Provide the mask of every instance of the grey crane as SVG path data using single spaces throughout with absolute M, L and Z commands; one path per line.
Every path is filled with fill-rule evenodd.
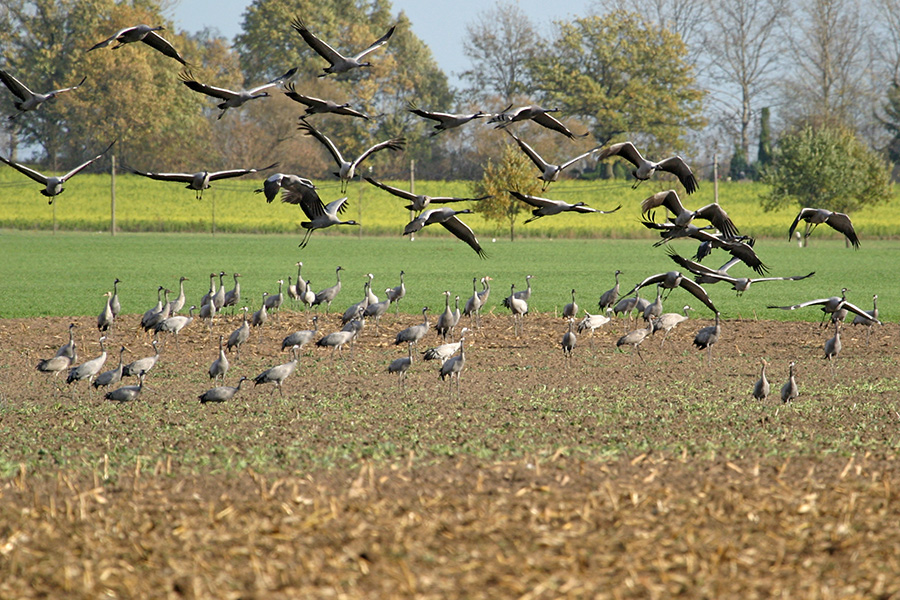
M 592 213 L 601 214 L 610 214 L 619 210 L 621 205 L 609 211 L 604 211 L 587 206 L 584 202 L 580 201 L 573 204 L 562 201 L 524 194 L 514 190 L 508 190 L 511 195 L 531 206 L 536 207 L 532 211 L 533 216 L 523 223 L 526 224 L 545 216 L 560 214 L 564 212 Z
M 317 293 L 311 306 L 318 306 L 324 303 L 326 304 L 326 315 L 330 308 L 331 304 L 340 292 L 342 286 L 340 276 L 340 271 L 344 269 L 341 265 L 336 268 L 336 284 L 328 288 L 322 290 Z
M 114 319 L 121 313 L 121 305 L 120 300 L 118 294 L 118 285 L 122 281 L 117 277 L 114 282 L 114 287 L 113 294 L 110 300 L 110 308 Z
M 364 293 L 363 299 L 347 308 L 343 314 L 341 320 L 343 326 L 349 322 L 362 316 L 368 306 L 368 295 Z M 368 290 L 370 283 L 368 278 L 364 284 L 364 292 Z
M 719 339 L 721 331 L 720 320 L 720 314 L 716 310 L 715 317 L 715 321 L 714 325 L 701 328 L 695 336 L 693 343 L 699 350 L 707 349 L 707 364 L 711 366 L 711 357 L 712 347 L 716 344 Z
M 302 118 L 298 129 L 315 138 L 328 150 L 337 164 L 339 170 L 333 174 L 341 179 L 341 193 L 345 193 L 349 182 L 355 176 L 356 170 L 365 159 L 376 152 L 387 149 L 398 152 L 404 148 L 406 141 L 403 137 L 394 138 L 380 142 L 371 146 L 353 160 L 346 160 L 335 144 L 326 136 Z
M 196 80 L 188 69 L 179 74 L 180 80 L 191 90 L 223 101 L 216 105 L 220 110 L 217 120 L 222 118 L 229 108 L 237 108 L 254 99 L 265 98 L 271 96 L 266 90 L 283 83 L 295 75 L 298 69 L 294 67 L 282 75 L 252 89 L 235 91 L 202 83 Z
M 201 403 L 204 404 L 209 402 L 220 403 L 231 400 L 239 392 L 244 381 L 245 381 L 249 378 L 243 375 L 239 380 L 237 386 L 220 386 L 209 389 L 198 397 Z
M 562 316 L 567 319 L 572 319 L 576 318 L 579 311 L 579 307 L 576 301 L 576 293 L 575 289 L 571 289 L 571 302 L 564 306 L 562 312 Z
M 645 216 L 659 206 L 664 206 L 675 218 L 671 221 L 676 227 L 687 227 L 696 219 L 702 219 L 708 221 L 725 236 L 729 238 L 737 237 L 740 232 L 726 212 L 717 202 L 710 203 L 696 210 L 689 210 L 684 207 L 676 191 L 675 189 L 659 192 L 645 199 L 641 204 L 642 212 Z
M 347 197 L 340 198 L 325 205 L 320 201 L 305 201 L 302 196 L 288 190 L 283 196 L 283 202 L 300 205 L 301 209 L 310 220 L 299 223 L 307 232 L 298 247 L 305 248 L 313 231 L 337 225 L 361 225 L 353 219 L 342 221 L 338 215 L 343 213 L 347 206 Z
M 332 359 L 336 350 L 342 359 L 342 350 L 343 346 L 351 342 L 355 337 L 357 333 L 357 329 L 350 329 L 333 332 L 326 335 L 319 339 L 315 344 L 319 347 L 328 347 L 332 348 Z
M 864 317 L 856 315 L 852 321 L 852 325 L 864 325 L 866 328 L 866 344 L 868 347 L 871 328 L 877 323 L 878 315 L 878 311 L 877 302 L 878 296 L 876 293 L 873 297 L 873 310 L 865 312 L 870 316 Z
M 124 365 L 123 361 L 123 357 L 126 350 L 125 346 L 121 346 L 119 356 L 118 366 L 114 369 L 101 373 L 93 380 L 92 385 L 95 389 L 102 387 L 107 387 L 119 382 L 122 378 Z
M 406 289 L 404 279 L 405 271 L 401 270 L 400 275 L 400 285 L 387 289 L 386 292 L 387 296 L 391 303 L 395 303 L 396 305 L 397 314 L 399 315 L 399 301 L 406 296 Z
M 32 110 L 36 109 L 45 102 L 56 98 L 59 94 L 77 89 L 87 80 L 85 76 L 77 85 L 69 87 L 53 90 L 43 93 L 35 93 L 7 71 L 0 69 L 0 80 L 17 99 L 13 101 L 14 106 L 19 112 L 9 117 L 9 119 L 13 119 L 20 114 Z
M 515 293 L 513 295 L 515 298 L 525 300 L 526 302 L 530 300 L 532 293 L 531 279 L 535 276 L 531 275 L 526 275 L 525 279 L 526 281 L 526 289 Z M 508 307 L 504 301 L 504 306 Z
M 87 379 L 90 383 L 96 375 L 100 372 L 107 358 L 107 352 L 105 346 L 106 337 L 104 336 L 99 339 L 100 349 L 100 354 L 96 357 L 69 369 L 66 383 L 69 384 Z
M 451 294 L 449 290 L 442 293 L 445 297 L 445 309 L 439 316 L 435 324 L 435 329 L 444 341 L 445 341 L 452 327 L 453 315 L 450 306 L 450 300 Z
M 145 331 L 149 332 L 155 329 L 157 325 L 169 317 L 169 302 L 168 297 L 171 292 L 167 289 L 163 289 L 163 298 L 160 310 L 149 316 L 143 324 Z
M 374 320 L 377 334 L 379 331 L 379 323 L 380 319 L 387 311 L 392 301 L 389 295 L 385 300 L 374 303 L 370 303 L 366 308 L 364 312 L 364 316 L 374 318 Z M 386 291 L 388 294 L 391 290 L 391 288 L 387 288 Z
M 457 215 L 473 213 L 472 209 L 455 210 L 449 207 L 442 207 L 424 210 L 419 216 L 408 223 L 404 228 L 403 235 L 410 235 L 429 225 L 440 224 L 456 237 L 471 247 L 482 258 L 486 258 L 486 254 L 480 245 L 471 228 L 459 219 Z
M 160 355 L 157 340 L 153 340 L 151 343 L 154 350 L 154 355 L 153 355 L 136 360 L 126 365 L 123 369 L 123 377 L 135 376 L 142 372 L 148 372 L 155 367 L 159 360 Z
M 283 288 L 284 280 L 280 279 L 277 282 L 279 287 L 277 293 L 269 296 L 265 299 L 265 303 L 267 311 L 276 311 L 276 318 L 277 316 L 277 312 L 283 304 L 284 297 Z
M 284 396 L 282 387 L 285 380 L 289 376 L 296 370 L 299 360 L 299 356 L 296 347 L 292 347 L 291 352 L 292 356 L 292 360 L 286 363 L 265 370 L 254 378 L 254 382 L 255 386 L 268 383 L 274 383 L 276 388 L 282 397 Z
M 756 272 L 762 275 L 767 274 L 768 268 L 759 258 L 753 248 L 754 240 L 749 240 L 748 244 L 740 238 L 729 238 L 711 233 L 692 224 L 682 227 L 678 227 L 671 223 L 656 223 L 651 220 L 645 220 L 641 222 L 645 227 L 661 231 L 660 235 L 662 239 L 654 244 L 654 248 L 663 245 L 674 239 L 688 237 L 709 243 L 712 247 L 724 249 L 734 257 L 739 258 Z
M 40 372 L 51 373 L 55 376 L 69 368 L 73 362 L 77 360 L 77 351 L 76 344 L 74 340 L 74 332 L 75 324 L 71 322 L 68 329 L 69 337 L 69 341 L 61 346 L 57 351 L 54 357 L 39 361 L 35 368 Z
M 161 332 L 171 333 L 175 339 L 176 349 L 178 348 L 178 336 L 184 328 L 185 328 L 194 320 L 193 312 L 197 308 L 193 304 L 189 309 L 189 313 L 187 316 L 181 315 L 170 316 L 157 324 L 154 329 L 157 336 Z
M 568 330 L 561 339 L 561 346 L 564 353 L 564 356 L 568 361 L 576 345 L 577 337 L 574 331 L 573 331 L 575 319 L 571 316 L 568 320 Z
M 394 32 L 396 26 L 392 26 L 385 35 L 379 38 L 368 47 L 360 52 L 352 56 L 345 56 L 337 51 L 310 31 L 300 17 L 296 17 L 290 25 L 300 34 L 303 39 L 312 49 L 329 63 L 329 67 L 323 68 L 324 72 L 317 77 L 324 77 L 330 74 L 337 74 L 363 67 L 371 67 L 371 63 L 361 61 L 364 57 L 386 44 Z
M 571 139 L 588 136 L 589 132 L 579 135 L 575 134 L 549 113 L 558 112 L 560 108 L 553 108 L 549 109 L 534 105 L 523 106 L 513 109 L 511 104 L 500 113 L 493 115 L 488 121 L 488 123 L 498 123 L 495 128 L 505 128 L 512 123 L 530 120 L 544 127 L 560 133 Z
M 214 298 L 210 298 L 206 303 L 201 306 L 199 313 L 200 318 L 207 321 L 208 328 L 211 334 L 215 316 L 217 313 Z
M 324 114 L 328 113 L 360 118 L 369 120 L 369 116 L 351 107 L 350 103 L 344 103 L 340 104 L 336 102 L 302 94 L 296 91 L 295 84 L 292 82 L 285 86 L 286 90 L 285 95 L 292 100 L 306 106 L 305 112 L 303 116 L 308 116 L 316 114 Z
M 276 168 L 279 163 L 274 163 L 263 168 L 235 169 L 216 171 L 201 171 L 193 173 L 146 172 L 130 167 L 123 167 L 130 172 L 153 180 L 186 183 L 185 189 L 194 190 L 196 199 L 202 199 L 203 190 L 211 188 L 211 182 L 223 179 L 239 177 L 249 174 Z
M 453 356 L 442 363 L 440 371 L 440 378 L 442 381 L 449 378 L 449 384 L 448 393 L 452 395 L 453 380 L 456 379 L 457 397 L 460 392 L 460 384 L 461 374 L 465 367 L 465 351 L 464 346 L 465 336 L 468 330 L 464 327 L 460 334 L 459 345 L 459 354 Z
M 111 49 L 115 50 L 129 43 L 142 42 L 167 56 L 176 60 L 186 66 L 190 66 L 172 45 L 172 44 L 155 32 L 166 29 L 162 26 L 153 27 L 143 24 L 121 29 L 112 36 L 92 46 L 88 51 L 107 47 L 115 42 L 117 44 Z
M 641 314 L 646 321 L 652 321 L 661 315 L 663 310 L 662 297 L 661 284 L 657 283 L 657 295 L 655 301 L 647 305 Z
M 224 344 L 224 336 L 220 334 L 219 339 L 218 357 L 210 364 L 210 366 L 208 370 L 209 378 L 214 380 L 216 383 L 221 377 L 223 384 L 226 375 L 230 367 L 230 364 L 225 353 Z
M 150 309 L 147 310 L 142 316 L 140 324 L 141 328 L 147 331 L 148 329 L 148 323 L 155 315 L 160 313 L 163 309 L 162 291 L 165 289 L 164 286 L 158 286 L 158 300 L 156 305 Z
M 437 135 L 443 131 L 458 127 L 473 120 L 488 116 L 480 110 L 475 113 L 461 114 L 427 111 L 419 108 L 412 102 L 408 102 L 407 110 L 412 113 L 423 118 L 435 121 L 438 123 L 433 127 L 434 131 L 430 133 L 429 138 Z
M 98 330 L 101 334 L 108 331 L 113 324 L 114 320 L 113 312 L 111 306 L 112 292 L 107 292 L 102 295 L 107 299 L 104 302 L 104 306 L 97 319 L 97 326 Z
M 201 307 L 209 303 L 215 297 L 216 291 L 215 281 L 216 273 L 210 273 L 209 277 L 210 279 L 210 284 L 208 292 L 203 296 L 200 302 Z
M 760 360 L 761 367 L 760 372 L 760 377 L 756 382 L 752 391 L 752 395 L 756 400 L 766 401 L 770 393 L 770 384 L 767 378 L 766 373 L 768 363 L 763 357 Z
M 281 345 L 281 349 L 282 351 L 295 346 L 300 350 L 314 339 L 318 333 L 318 315 L 314 315 L 312 321 L 313 329 L 295 331 L 284 338 Z
M 614 274 L 615 278 L 615 285 L 610 289 L 604 292 L 599 299 L 598 305 L 601 310 L 605 312 L 613 308 L 618 301 L 620 289 L 619 276 L 622 272 L 617 269 Z
M 369 284 L 366 288 L 365 292 L 367 300 L 369 305 L 375 304 L 379 302 L 379 298 L 374 293 L 372 289 L 372 281 L 374 280 L 374 276 L 372 273 L 368 273 L 367 276 Z
M 461 312 L 459 307 L 459 303 L 460 297 L 457 295 L 455 295 L 454 302 L 454 309 L 452 314 L 453 318 L 452 320 L 451 331 L 455 328 L 461 318 Z
M 692 280 L 684 276 L 678 271 L 669 271 L 669 272 L 652 275 L 637 285 L 631 290 L 634 292 L 647 285 L 651 285 L 656 283 L 660 284 L 663 289 L 671 290 L 680 287 L 689 292 L 715 313 L 717 310 L 704 289 L 698 284 Z
M 425 361 L 438 360 L 443 364 L 448 359 L 459 351 L 460 346 L 460 342 L 445 343 L 435 347 L 427 349 L 423 354 L 423 357 Z M 469 328 L 463 328 L 463 331 L 469 331 Z
M 212 298 L 215 308 L 217 312 L 224 307 L 226 292 L 224 286 L 223 279 L 226 274 L 224 271 L 220 271 L 218 275 L 219 280 L 218 287 L 215 292 Z
M 265 179 L 262 188 L 255 189 L 253 193 L 264 193 L 267 203 L 272 203 L 278 194 L 279 190 L 289 191 L 293 193 L 294 197 L 302 201 L 313 202 L 321 202 L 316 186 L 308 179 L 293 174 L 275 173 Z M 284 193 L 282 195 L 282 202 L 286 201 Z
M 682 313 L 665 313 L 652 320 L 653 324 L 653 333 L 660 330 L 664 331 L 663 338 L 660 347 L 662 348 L 670 332 L 679 324 L 689 319 L 687 312 L 693 309 L 688 305 L 682 306 Z
M 412 344 L 408 344 L 407 347 L 408 353 L 406 357 L 401 357 L 393 360 L 388 367 L 388 372 L 392 374 L 397 373 L 398 375 L 398 383 L 402 391 L 405 390 L 405 377 L 413 362 Z
M 489 276 L 482 277 L 482 283 L 483 289 L 478 292 L 479 297 L 481 301 L 481 306 L 484 307 L 489 299 L 491 290 L 490 287 L 490 281 L 494 280 Z
M 397 345 L 404 343 L 410 343 L 417 346 L 419 340 L 425 337 L 429 328 L 429 323 L 427 313 L 429 309 L 426 305 L 422 310 L 424 322 L 421 324 L 411 326 L 399 332 L 395 338 L 394 344 Z
M 511 284 L 511 293 L 503 302 L 504 306 L 510 310 L 512 314 L 514 322 L 514 332 L 517 338 L 523 330 L 524 322 L 524 317 L 528 312 L 528 304 L 524 297 L 517 297 L 515 294 L 515 284 Z
M 652 333 L 653 327 L 652 323 L 648 323 L 647 327 L 631 331 L 622 336 L 618 339 L 616 344 L 617 348 L 624 346 L 632 346 L 634 355 L 636 353 L 643 363 L 645 362 L 639 348 L 642 342 Z
M 184 289 L 184 282 L 189 280 L 189 278 L 182 276 L 179 280 L 179 294 L 175 299 L 169 302 L 169 315 L 176 315 L 184 306 L 186 302 L 186 297 Z
M 302 297 L 306 292 L 308 288 L 308 282 L 302 276 L 302 272 L 303 262 L 299 260 L 296 264 L 297 268 L 298 266 L 297 273 L 296 289 L 297 299 L 302 301 Z
M 813 208 L 806 207 L 802 209 L 795 218 L 789 230 L 789 240 L 792 239 L 795 229 L 801 220 L 806 221 L 806 230 L 803 238 L 808 238 L 811 233 L 818 225 L 823 223 L 831 227 L 844 235 L 848 241 L 855 249 L 859 248 L 860 243 L 851 221 L 848 215 L 843 213 L 830 211 L 825 209 Z
M 261 307 L 252 314 L 250 322 L 252 327 L 258 328 L 259 336 L 259 343 L 262 343 L 262 327 L 268 320 L 268 314 L 266 306 L 266 300 L 269 292 L 263 292 L 262 297 Z
M 243 314 L 241 325 L 230 334 L 226 346 L 228 351 L 231 351 L 233 347 L 236 351 L 236 356 L 239 361 L 240 357 L 240 346 L 249 339 L 250 333 L 250 327 L 247 316 L 248 308 L 246 307 L 242 307 Z
M 689 270 L 696 275 L 695 282 L 700 283 L 715 283 L 721 281 L 728 282 L 740 297 L 754 283 L 769 281 L 797 281 L 813 276 L 815 271 L 803 276 L 750 278 L 746 277 L 732 277 L 727 274 L 727 270 L 737 262 L 741 262 L 739 258 L 734 258 L 730 260 L 717 270 L 709 268 L 702 264 L 682 257 L 670 249 L 669 255 L 672 260 L 684 268 Z
M 139 384 L 137 385 L 122 386 L 105 394 L 105 399 L 118 402 L 128 402 L 136 400 L 141 394 L 144 388 L 146 373 L 143 371 L 137 374 L 139 378 Z
M 307 310 L 314 305 L 316 294 L 311 287 L 310 280 L 306 280 L 305 285 L 306 291 L 301 294 L 300 298 L 303 304 L 306 306 Z
M 562 171 L 586 158 L 599 149 L 599 146 L 559 164 L 549 163 L 545 160 L 529 145 L 511 132 L 507 131 L 519 147 L 532 162 L 542 173 L 537 178 L 543 181 L 541 191 L 545 191 L 550 184 L 557 181 Z
M 584 310 L 585 316 L 579 323 L 577 327 L 577 332 L 580 334 L 586 330 L 590 330 L 590 337 L 589 339 L 591 347 L 593 348 L 593 337 L 594 331 L 610 321 L 611 320 L 608 316 L 600 314 L 591 314 Z
M 626 314 L 630 320 L 632 311 L 638 311 L 636 312 L 643 315 L 643 312 L 650 303 L 646 299 L 639 297 L 639 291 L 636 291 L 634 296 L 621 299 L 612 309 L 613 315 Z M 610 312 L 608 308 L 606 312 Z
M 364 179 L 371 184 L 393 195 L 411 202 L 404 207 L 409 211 L 420 212 L 429 207 L 431 203 L 440 204 L 460 202 L 476 202 L 492 197 L 488 195 L 467 198 L 459 197 L 435 196 L 430 196 L 422 194 L 418 194 L 382 183 L 365 175 Z
M 475 320 L 476 321 L 476 325 L 480 327 L 479 311 L 482 306 L 482 301 L 477 288 L 478 277 L 473 277 L 473 293 L 464 306 L 463 314 Z M 482 278 L 482 285 L 485 283 L 484 278 Z
M 781 399 L 783 403 L 791 402 L 799 396 L 799 391 L 794 372 L 795 362 L 791 361 L 789 365 L 789 377 L 787 382 L 781 387 Z
M 820 306 L 823 313 L 823 324 L 827 316 L 836 313 L 840 310 L 843 309 L 865 318 L 871 319 L 876 323 L 880 325 L 881 323 L 876 317 L 872 317 L 866 312 L 846 300 L 846 292 L 850 290 L 842 287 L 841 296 L 836 296 L 808 301 L 788 306 L 776 306 L 770 305 L 766 308 L 774 309 L 793 310 L 810 306 Z
M 0 156 L 0 161 L 17 170 L 31 179 L 43 185 L 44 189 L 40 190 L 41 194 L 48 198 L 48 204 L 52 204 L 54 197 L 64 192 L 64 184 L 72 177 L 102 157 L 115 144 L 115 140 L 103 151 L 89 160 L 77 166 L 62 176 L 47 176 L 39 172 L 14 161 Z
M 235 307 L 239 304 L 241 295 L 241 290 L 239 278 L 243 276 L 239 273 L 233 273 L 234 287 L 230 290 L 226 291 L 224 299 L 223 307 Z
M 835 333 L 833 337 L 825 341 L 824 348 L 824 357 L 829 363 L 833 377 L 835 374 L 835 370 L 834 361 L 840 353 L 842 349 L 842 342 L 840 336 L 840 322 L 835 322 L 834 325 Z
M 636 167 L 632 173 L 636 180 L 632 187 L 636 188 L 641 182 L 649 180 L 656 171 L 662 171 L 674 174 L 682 184 L 688 194 L 694 193 L 698 188 L 698 183 L 691 169 L 681 157 L 675 156 L 656 162 L 644 158 L 632 142 L 623 142 L 603 148 L 597 152 L 596 157 L 599 161 L 611 156 L 619 156 L 630 162 Z

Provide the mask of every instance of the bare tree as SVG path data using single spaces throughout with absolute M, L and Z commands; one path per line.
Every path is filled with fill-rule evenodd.
M 900 83 L 900 4 L 894 0 L 876 0 L 875 5 L 878 12 L 875 22 L 879 39 L 876 48 L 877 54 L 888 70 L 887 77 L 890 81 Z
M 714 88 L 718 106 L 723 110 L 726 129 L 735 135 L 745 156 L 750 157 L 751 129 L 756 119 L 757 100 L 769 93 L 772 86 L 784 46 L 779 36 L 781 20 L 788 15 L 789 0 L 715 0 L 709 3 L 709 28 L 705 46 L 710 60 L 709 76 L 715 84 Z
M 870 33 L 869 27 L 861 17 L 858 3 L 853 0 L 807 0 L 801 8 L 801 17 L 791 20 L 795 28 L 788 36 L 793 70 L 787 74 L 784 87 L 786 97 L 785 106 L 788 120 L 809 119 L 829 123 L 841 123 L 860 128 L 870 119 L 876 102 L 871 89 L 871 49 L 868 44 Z
M 539 47 L 540 37 L 529 18 L 517 4 L 508 0 L 498 0 L 494 7 L 479 14 L 476 21 L 467 24 L 463 52 L 471 60 L 472 68 L 462 73 L 461 77 L 472 85 L 467 91 L 477 98 L 497 94 L 507 103 L 512 103 L 514 96 L 528 93 L 528 80 L 527 65 Z

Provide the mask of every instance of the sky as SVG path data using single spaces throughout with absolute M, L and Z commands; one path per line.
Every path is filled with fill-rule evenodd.
M 404 11 L 410 20 L 415 34 L 429 46 L 438 64 L 448 76 L 451 86 L 461 87 L 458 75 L 470 66 L 462 51 L 466 24 L 475 20 L 478 14 L 494 6 L 493 0 L 393 0 L 392 5 L 395 14 Z M 171 18 L 179 29 L 195 32 L 207 27 L 215 28 L 222 35 L 230 39 L 239 33 L 244 11 L 252 0 L 218 0 L 214 3 L 204 0 L 176 0 L 172 8 L 165 12 L 164 16 Z M 519 0 L 518 4 L 543 34 L 548 32 L 550 23 L 555 20 L 563 20 L 588 14 L 592 0 L 568 0 L 564 2 L 549 2 L 545 0 Z

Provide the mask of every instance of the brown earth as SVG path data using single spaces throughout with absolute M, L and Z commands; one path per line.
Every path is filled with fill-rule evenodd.
M 705 320 L 683 323 L 660 349 L 658 335 L 642 345 L 644 361 L 615 349 L 615 339 L 634 326 L 618 320 L 595 332 L 593 350 L 584 335 L 567 366 L 558 345 L 566 324 L 552 315 L 528 315 L 523 336 L 516 338 L 506 313 L 485 316 L 483 328 L 470 336 L 460 395 L 449 394 L 433 363 L 415 362 L 403 393 L 385 366 L 406 351 L 392 344 L 394 334 L 421 317 L 387 315 L 379 337 L 369 323 L 352 355 L 332 359 L 324 349 L 306 349 L 281 398 L 271 387 L 245 387 L 231 403 L 201 406 L 195 397 L 210 386 L 206 369 L 216 355 L 217 335 L 235 329 L 237 321 L 218 324 L 212 337 L 199 321 L 165 348 L 140 400 L 121 405 L 104 401 L 100 392 L 34 371 L 38 359 L 51 356 L 65 340 L 68 319 L 0 320 L 0 597 L 389 598 L 600 598 L 709 597 L 900 598 L 900 518 L 897 459 L 900 419 L 897 324 L 875 328 L 868 346 L 862 329 L 846 326 L 834 377 L 821 356 L 828 330 L 811 323 L 726 321 L 710 367 L 690 342 Z M 265 328 L 261 345 L 255 331 L 238 361 L 232 354 L 228 384 L 289 359 L 278 350 L 283 335 L 308 326 L 305 314 L 287 312 Z M 109 337 L 111 369 L 120 345 L 128 346 L 127 361 L 151 354 L 147 337 L 135 335 L 137 316 L 128 316 Z M 769 359 L 773 395 L 764 403 L 749 398 L 761 356 Z M 93 318 L 78 318 L 79 362 L 98 354 Z M 777 398 L 790 361 L 796 361 L 801 398 L 785 406 Z M 332 314 L 324 333 L 339 328 Z

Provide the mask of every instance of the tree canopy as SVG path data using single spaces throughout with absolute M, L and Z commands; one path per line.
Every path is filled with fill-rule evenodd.
M 764 207 L 768 209 L 791 204 L 843 212 L 851 212 L 866 204 L 875 204 L 888 201 L 891 193 L 888 167 L 877 153 L 871 150 L 846 128 L 807 125 L 782 137 L 776 145 L 771 165 L 764 170 L 763 181 L 771 185 L 770 191 L 764 199 Z
M 497 222 L 498 226 L 508 224 L 511 240 L 515 240 L 515 223 L 524 205 L 508 193 L 510 189 L 529 195 L 537 194 L 539 188 L 533 167 L 528 158 L 511 143 L 504 143 L 502 153 L 498 161 L 489 159 L 485 167 L 483 176 L 473 187 L 475 196 L 491 196 L 479 202 L 478 210 L 486 219 Z
M 645 22 L 637 13 L 616 11 L 603 16 L 591 16 L 557 24 L 557 32 L 531 64 L 531 75 L 535 88 L 544 101 L 560 107 L 565 114 L 580 117 L 589 123 L 596 139 L 602 143 L 626 134 L 652 147 L 677 148 L 688 128 L 697 128 L 705 124 L 701 113 L 703 93 L 696 85 L 691 65 L 684 60 L 687 49 L 679 37 L 665 29 Z

